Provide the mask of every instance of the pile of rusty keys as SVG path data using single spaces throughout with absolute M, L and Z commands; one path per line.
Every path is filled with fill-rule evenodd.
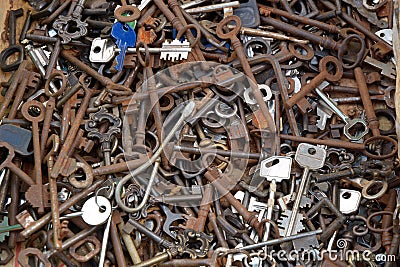
M 10 45 L 0 54 L 0 69 L 11 78 L 2 82 L 2 99 L 0 109 L 0 266 L 14 262 L 23 266 L 182 266 L 398 266 L 400 237 L 400 183 L 395 109 L 396 63 L 392 46 L 393 24 L 398 22 L 394 0 L 316 0 L 218 1 L 196 0 L 28 0 L 30 10 L 17 9 L 8 11 L 7 35 Z

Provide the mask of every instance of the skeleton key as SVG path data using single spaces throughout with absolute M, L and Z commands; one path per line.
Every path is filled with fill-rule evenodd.
M 120 118 L 112 114 L 107 112 L 107 110 L 102 106 L 99 111 L 90 115 L 90 119 L 85 125 L 85 130 L 88 131 L 88 137 L 91 138 L 93 137 L 98 138 L 101 144 L 101 149 L 103 153 L 104 159 L 104 163 L 106 166 L 111 165 L 111 140 L 113 135 L 120 133 L 121 129 L 120 128 L 122 122 Z M 109 121 L 110 125 L 104 133 L 101 133 L 99 130 L 100 125 L 105 121 Z
M 204 193 L 200 206 L 198 214 L 198 217 L 196 218 L 190 216 L 186 216 L 187 219 L 186 224 L 184 227 L 186 229 L 192 229 L 197 232 L 203 232 L 210 209 L 213 196 L 213 191 L 214 191 L 213 187 L 209 184 L 208 183 L 205 187 Z
M 14 149 L 8 143 L 4 142 L 0 142 L 0 159 L 2 162 L 0 165 L 0 169 L 7 168 L 11 170 L 14 173 L 22 180 L 29 185 L 32 186 L 35 184 L 31 177 L 22 170 L 16 165 L 12 162 L 13 157 L 14 158 L 15 154 Z
M 396 69 L 395 65 L 391 62 L 385 63 L 379 61 L 373 58 L 367 56 L 364 60 L 364 62 L 368 63 L 368 64 L 381 70 L 381 73 L 382 75 L 394 80 L 396 79 Z
M 87 29 L 88 23 L 81 21 L 81 14 L 84 8 L 84 3 L 85 5 L 86 0 L 79 0 L 74 9 L 70 9 L 66 16 L 62 15 L 59 15 L 57 20 L 53 24 L 53 28 L 58 31 L 58 35 L 63 39 L 61 43 L 66 44 L 72 41 L 72 39 L 77 39 L 81 37 L 86 35 L 88 30 Z M 75 23 L 75 27 L 71 26 Z
M 125 55 L 128 47 L 134 47 L 136 44 L 136 34 L 134 30 L 127 24 L 119 22 L 115 22 L 112 27 L 111 34 L 116 40 L 116 44 L 120 50 L 119 54 L 116 58 L 117 62 L 117 64 L 115 68 L 116 70 L 121 71 L 123 67 L 124 63 Z
M 32 122 L 33 142 L 35 168 L 35 185 L 31 186 L 26 193 L 26 198 L 34 207 L 38 207 L 38 213 L 44 213 L 43 188 L 42 176 L 41 163 L 42 161 L 40 143 L 39 126 L 39 122 L 43 121 L 45 113 L 45 108 L 41 102 L 34 100 L 32 100 L 27 102 L 22 106 L 21 111 L 25 119 Z
M 368 133 L 369 129 L 366 121 L 362 119 L 356 118 L 355 119 L 351 119 L 339 109 L 335 102 L 332 101 L 328 96 L 324 94 L 321 90 L 330 84 L 324 80 L 320 85 L 315 88 L 316 93 L 335 113 L 337 115 L 345 122 L 344 133 L 344 135 L 348 138 L 353 141 L 358 141 Z M 359 133 L 353 134 L 349 131 L 354 127 L 358 125 L 362 125 L 363 131 Z
M 149 47 L 148 50 L 151 53 L 161 53 L 160 56 L 161 59 L 169 60 L 173 61 L 178 60 L 187 59 L 189 53 L 192 49 L 189 42 L 185 40 L 181 41 L 176 39 L 172 41 L 165 40 L 160 48 Z M 120 49 L 114 46 L 115 45 L 110 45 L 108 39 L 103 39 L 99 37 L 94 39 L 93 39 L 89 57 L 90 62 L 98 62 L 103 63 L 111 61 L 114 57 L 115 53 L 120 52 Z M 126 53 L 136 53 L 136 48 L 127 48 Z M 138 50 L 141 52 L 146 52 L 145 48 L 142 47 Z
M 262 161 L 261 163 L 260 176 L 265 177 L 270 183 L 269 195 L 268 204 L 267 215 L 267 219 L 271 220 L 275 199 L 276 187 L 276 183 L 290 178 L 291 167 L 292 163 L 292 158 L 288 157 L 280 156 L 274 156 L 269 158 Z M 270 228 L 269 222 L 266 226 L 266 230 L 263 239 L 264 242 L 268 239 Z
M 50 198 L 52 214 L 53 234 L 53 242 L 55 250 L 60 250 L 62 247 L 61 228 L 59 208 L 58 195 L 57 186 L 57 182 L 55 178 L 49 177 Z M 47 141 L 46 145 L 50 145 L 52 142 L 52 146 L 48 154 L 45 156 L 44 161 L 47 162 L 48 170 L 50 174 L 54 164 L 54 157 L 57 152 L 59 148 L 60 142 L 58 135 L 53 134 Z
M 291 236 L 297 219 L 300 204 L 304 191 L 306 187 L 309 182 L 309 171 L 321 168 L 324 164 L 326 156 L 326 150 L 320 147 L 312 145 L 305 143 L 300 143 L 298 146 L 295 157 L 296 162 L 302 167 L 304 168 L 304 170 L 296 197 L 291 213 L 285 236 Z

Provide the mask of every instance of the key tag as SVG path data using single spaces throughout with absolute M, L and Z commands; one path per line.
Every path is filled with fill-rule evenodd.
M 84 221 L 88 224 L 93 226 L 100 225 L 106 222 L 107 220 L 111 215 L 112 209 L 110 201 L 105 197 L 101 196 L 96 196 L 89 198 L 84 204 L 81 211 L 83 212 L 82 217 Z M 96 202 L 97 199 L 97 204 Z

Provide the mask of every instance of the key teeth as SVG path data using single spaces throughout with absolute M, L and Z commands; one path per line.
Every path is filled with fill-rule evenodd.
M 185 59 L 187 59 L 188 55 L 188 52 L 182 52 L 184 51 L 180 52 L 161 52 L 161 54 L 160 58 L 164 60 L 168 60 L 173 62 L 178 61 Z M 190 44 L 187 40 L 181 41 L 177 39 L 175 39 L 171 41 L 166 40 L 163 44 L 161 48 L 168 49 L 169 46 L 183 48 L 190 48 Z

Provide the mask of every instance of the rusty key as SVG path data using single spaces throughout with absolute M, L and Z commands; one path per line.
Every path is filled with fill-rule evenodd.
M 38 207 L 39 214 L 44 212 L 43 190 L 43 186 L 41 164 L 42 160 L 41 159 L 40 139 L 39 130 L 39 122 L 43 121 L 45 113 L 45 108 L 41 102 L 34 100 L 32 100 L 27 102 L 22 106 L 21 111 L 25 119 L 32 122 L 33 142 L 35 168 L 35 185 L 31 186 L 26 193 L 26 198 L 34 207 Z
M 0 155 L 3 162 L 0 165 L 0 169 L 7 168 L 11 170 L 14 173 L 26 183 L 31 186 L 35 184 L 31 177 L 22 170 L 12 162 L 13 157 L 14 158 L 15 154 L 14 150 L 8 143 L 4 142 L 0 142 Z
M 319 85 L 325 80 L 333 82 L 340 80 L 343 74 L 343 69 L 341 64 L 338 59 L 332 56 L 325 56 L 319 63 L 319 67 L 320 73 L 307 84 L 303 86 L 300 91 L 292 95 L 293 96 L 284 103 L 287 108 L 292 108 L 296 103 L 302 113 L 305 114 L 311 107 L 310 103 L 303 98 L 308 94 L 312 92 L 311 91 Z M 333 65 L 335 68 L 333 74 L 329 72 L 329 65 Z
M 50 197 L 52 214 L 53 234 L 53 242 L 55 250 L 60 250 L 62 247 L 61 232 L 61 228 L 59 208 L 58 195 L 57 186 L 57 182 L 55 178 L 50 177 L 49 179 Z M 48 169 L 48 173 L 50 173 L 53 167 L 54 163 L 54 158 L 59 148 L 60 142 L 58 135 L 53 134 L 47 141 L 46 146 L 52 145 L 51 149 L 44 159 L 47 163 Z

